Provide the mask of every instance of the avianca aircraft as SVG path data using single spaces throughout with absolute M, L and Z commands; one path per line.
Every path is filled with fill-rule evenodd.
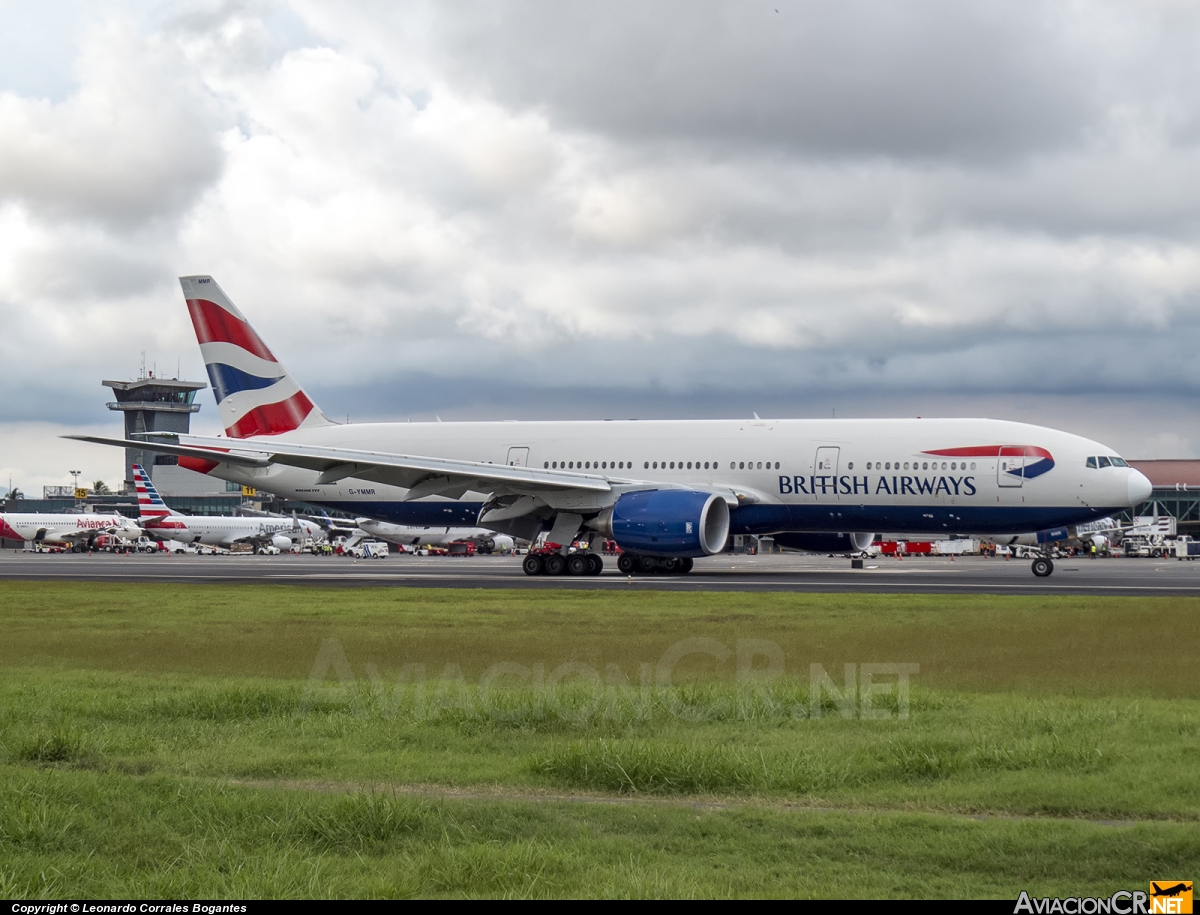
M 142 533 L 142 529 L 130 519 L 117 513 L 109 514 L 77 513 L 25 513 L 14 512 L 0 514 L 0 538 L 29 541 L 39 545 L 43 542 L 68 543 L 77 549 L 88 549 L 100 534 L 116 534 L 129 539 L 137 539 Z
M 942 535 L 1022 533 L 1080 524 L 1115 514 L 1148 498 L 1151 483 L 1107 447 L 1081 437 L 1038 426 L 986 419 L 730 420 L 334 424 L 318 409 L 210 276 L 188 276 L 180 281 L 228 437 L 178 436 L 154 439 L 155 449 L 180 456 L 182 466 L 311 503 L 401 524 L 482 526 L 528 540 L 547 530 L 548 541 L 569 545 L 582 530 L 613 538 L 623 549 L 622 570 L 688 570 L 693 558 L 720 552 L 730 534 L 770 534 L 784 546 L 825 551 L 860 549 L 881 529 Z M 77 435 L 79 439 L 124 447 L 124 439 Z M 1047 557 L 1034 561 L 1034 574 L 1049 575 L 1053 567 Z M 550 556 L 549 571 L 560 572 L 563 556 Z M 531 560 L 530 574 L 543 571 Z
M 134 463 L 133 469 L 141 522 L 148 535 L 187 542 L 229 547 L 236 543 L 250 543 L 261 546 L 269 543 L 282 550 L 290 549 L 293 544 L 293 537 L 322 537 L 323 533 L 318 525 L 310 521 L 297 519 L 218 516 L 186 516 L 173 512 L 162 499 L 142 466 Z

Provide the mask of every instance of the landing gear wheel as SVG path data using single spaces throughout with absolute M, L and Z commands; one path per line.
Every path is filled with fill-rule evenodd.
M 658 570 L 658 562 L 654 557 L 644 556 L 639 556 L 637 560 L 637 567 L 639 572 L 646 573 L 651 573 Z
M 688 557 L 679 560 L 679 565 L 677 569 L 678 574 L 687 574 L 691 572 L 694 566 L 694 562 L 693 558 Z
M 553 553 L 545 557 L 545 573 L 549 575 L 563 575 L 566 569 L 566 561 L 562 555 L 557 553 Z
M 667 558 L 660 560 L 660 565 L 661 571 L 667 574 L 673 574 L 677 572 L 679 567 L 679 560 L 674 558 Z
M 1054 566 L 1052 560 L 1045 558 L 1036 558 L 1032 564 L 1032 572 L 1037 577 L 1048 577 L 1053 571 Z
M 522 563 L 522 568 L 525 574 L 531 576 L 535 576 L 543 574 L 545 570 L 545 566 L 542 557 L 536 554 L 528 554 L 524 559 Z
M 603 559 L 599 554 L 589 553 L 587 555 L 589 568 L 587 574 L 594 576 L 601 575 L 604 565 Z
M 590 563 L 587 556 L 583 554 L 577 553 L 569 556 L 566 561 L 567 567 L 567 571 L 570 575 L 579 576 L 586 574 L 590 571 Z
M 637 561 L 635 555 L 628 553 L 622 553 L 617 560 L 617 566 L 619 571 L 628 575 L 633 573 L 637 568 Z

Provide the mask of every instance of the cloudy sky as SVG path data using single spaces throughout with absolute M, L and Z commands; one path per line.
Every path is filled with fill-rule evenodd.
M 176 277 L 211 272 L 328 414 L 351 420 L 618 417 L 985 415 L 1044 423 L 1099 438 L 1132 457 L 1199 456 L 1200 245 L 1200 6 L 1176 1 L 1022 3 L 743 0 L 735 2 L 173 3 L 0 3 L 0 488 L 69 482 L 67 469 L 119 481 L 120 452 L 58 441 L 61 431 L 120 428 L 99 380 L 136 375 L 142 352 L 159 373 L 205 378 Z M 217 430 L 210 391 L 193 428 Z

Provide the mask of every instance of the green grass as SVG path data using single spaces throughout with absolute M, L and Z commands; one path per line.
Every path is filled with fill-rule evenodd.
M 1200 854 L 1200 784 L 1193 764 L 1200 746 L 1198 602 L 1180 599 L 1083 599 L 755 594 L 715 595 L 487 592 L 2 583 L 0 601 L 0 896 L 711 896 L 715 895 L 960 896 L 1110 892 L 1168 874 L 1186 879 Z M 894 687 L 872 703 L 885 718 L 843 717 L 837 695 L 813 690 L 809 664 L 818 663 L 843 688 L 843 663 L 919 664 L 905 704 Z M 680 645 L 694 649 L 663 679 L 664 658 Z M 769 656 L 782 663 L 768 682 L 756 679 Z

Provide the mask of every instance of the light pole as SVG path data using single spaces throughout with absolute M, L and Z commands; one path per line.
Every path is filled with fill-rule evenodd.
M 73 475 L 74 483 L 73 489 L 77 491 L 79 487 L 78 486 L 78 479 L 82 472 L 78 470 L 70 470 L 69 474 Z

